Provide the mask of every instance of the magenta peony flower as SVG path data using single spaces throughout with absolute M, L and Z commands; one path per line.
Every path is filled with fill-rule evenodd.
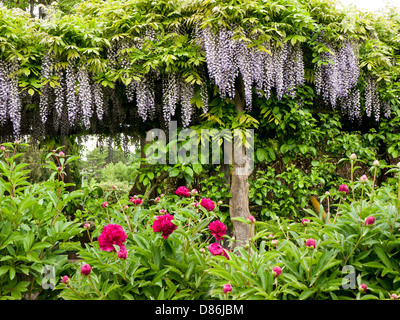
M 124 243 L 127 239 L 127 235 L 121 226 L 116 224 L 108 224 L 108 225 L 104 227 L 98 239 L 99 244 L 102 251 L 116 251 L 114 245 L 116 245 L 120 247 L 124 247 Z
M 301 222 L 303 226 L 306 226 L 310 224 L 310 220 L 308 219 L 304 219 L 306 218 L 302 219 L 302 222 Z
M 104 208 L 106 208 L 108 206 L 108 202 L 104 201 L 101 206 Z
M 202 200 L 201 198 L 200 205 L 203 206 L 206 210 L 210 211 L 214 210 L 215 206 L 215 203 L 211 200 L 208 198 L 203 198 Z
M 123 259 L 125 259 L 123 260 L 127 259 L 128 253 L 125 247 L 124 246 L 122 247 L 121 248 L 118 253 L 118 258 Z
M 216 243 L 211 243 L 213 244 L 210 244 L 208 248 L 211 254 L 215 256 L 218 255 L 223 255 L 224 251 L 224 250 L 220 244 Z
M 69 277 L 67 276 L 63 276 L 62 279 L 62 283 L 67 284 L 69 281 Z
M 89 264 L 85 264 L 83 265 L 82 265 L 81 269 L 81 273 L 84 275 L 89 275 L 91 271 L 91 266 Z
M 282 270 L 279 266 L 275 266 L 274 268 L 273 266 L 272 272 L 275 277 L 277 277 L 281 275 L 282 271 Z
M 154 222 L 152 227 L 154 232 L 162 232 L 162 237 L 166 240 L 173 232 L 177 227 L 176 225 L 171 222 L 174 218 L 173 216 L 167 213 L 167 214 L 156 217 L 156 219 Z
M 309 248 L 315 249 L 316 247 L 316 241 L 313 239 L 311 238 L 306 241 L 306 246 Z
M 176 195 L 186 197 L 190 197 L 190 192 L 185 186 L 181 186 L 175 191 Z
M 371 216 L 367 217 L 365 221 L 365 225 L 373 225 L 375 223 L 375 219 L 374 216 Z
M 211 243 L 208 248 L 211 254 L 215 256 L 223 256 L 227 259 L 229 260 L 230 259 L 227 253 L 228 250 L 223 248 L 220 244 L 216 243 Z
M 358 288 L 358 291 L 361 293 L 365 293 L 367 289 L 367 285 L 363 284 L 360 284 Z
M 254 217 L 255 216 L 249 215 L 247 219 L 249 219 L 252 223 L 256 223 L 254 222 L 256 221 Z
M 349 189 L 347 185 L 345 184 L 341 184 L 339 187 L 338 191 L 341 192 L 345 192 L 346 194 L 347 195 L 349 191 Z
M 232 291 L 232 286 L 230 284 L 226 284 L 224 285 L 223 286 L 223 291 L 225 294 Z
M 143 202 L 142 201 L 140 198 L 132 197 L 134 198 L 129 199 L 130 202 L 134 204 L 139 205 Z
M 227 228 L 223 223 L 218 220 L 217 220 L 209 224 L 209 229 L 211 233 L 216 239 L 217 241 L 221 240 L 224 235 L 226 235 L 227 229 Z

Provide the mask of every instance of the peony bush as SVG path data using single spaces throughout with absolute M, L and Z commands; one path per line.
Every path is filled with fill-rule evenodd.
M 236 220 L 254 227 L 254 235 L 244 247 L 237 247 L 228 227 L 229 223 L 216 205 L 218 199 L 204 198 L 200 192 L 180 185 L 175 192 L 145 201 L 140 195 L 132 197 L 121 195 L 115 187 L 105 194 L 96 189 L 67 192 L 63 180 L 63 165 L 75 158 L 64 155 L 60 158 L 58 150 L 49 155 L 47 165 L 53 172 L 48 182 L 31 185 L 24 180 L 28 172 L 25 164 L 16 164 L 15 160 L 26 145 L 11 143 L 3 145 L 3 157 L 0 162 L 3 177 L 0 181 L 0 299 L 124 300 L 129 299 L 193 300 L 202 299 L 276 299 L 283 300 L 330 299 L 386 299 L 397 300 L 400 293 L 400 223 L 399 219 L 400 187 L 400 166 L 387 166 L 394 178 L 380 187 L 376 187 L 376 168 L 383 166 L 375 162 L 371 168 L 373 175 L 349 173 L 349 180 L 326 193 L 320 199 L 322 204 L 320 212 L 305 207 L 301 218 L 293 220 L 278 212 L 267 220 L 252 215 Z M 87 241 L 78 246 L 76 259 L 70 259 L 60 245 L 83 237 L 88 234 Z M 79 208 L 71 212 L 72 204 L 79 204 Z M 354 156 L 350 161 L 363 161 Z

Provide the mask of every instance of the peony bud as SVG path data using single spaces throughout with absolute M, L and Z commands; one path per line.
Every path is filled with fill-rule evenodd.
M 225 294 L 232 291 L 232 286 L 230 284 L 226 284 L 224 285 L 223 286 L 223 291 Z
M 89 229 L 90 228 L 90 224 L 85 224 L 84 227 L 85 229 Z
M 341 192 L 345 192 L 346 194 L 347 195 L 349 191 L 349 189 L 347 185 L 345 184 L 341 184 L 339 187 L 338 191 Z
M 81 273 L 84 275 L 89 275 L 91 271 L 91 266 L 89 264 L 85 264 L 83 265 L 82 265 L 81 269 Z
M 301 222 L 303 226 L 306 226 L 310 224 L 310 220 L 308 219 L 302 219 L 302 222 Z
M 190 193 L 192 194 L 190 195 L 196 195 L 198 193 L 197 189 L 192 189 Z
M 272 273 L 272 274 L 276 277 L 280 276 L 282 272 L 282 270 L 279 266 L 275 266 L 274 268 L 273 266 Z
M 365 225 L 373 225 L 375 223 L 375 219 L 374 216 L 371 216 L 367 217 L 365 221 Z
M 164 214 L 166 212 L 165 209 L 162 209 L 161 208 L 160 213 Z
M 315 249 L 316 247 L 316 241 L 313 239 L 311 238 L 306 241 L 306 246 L 309 248 Z
M 256 220 L 255 220 L 254 216 L 250 215 L 249 215 L 247 219 L 251 221 L 253 223 L 255 223 Z
M 367 289 L 367 285 L 363 284 L 360 284 L 358 288 L 358 291 L 361 293 L 365 293 Z
M 350 156 L 350 160 L 356 160 L 357 158 L 356 154 L 354 153 L 353 152 Z
M 104 208 L 106 208 L 108 206 L 108 202 L 104 201 L 101 206 Z
M 160 197 L 156 197 L 155 201 L 158 202 L 160 201 Z
M 391 296 L 390 296 L 392 300 L 398 300 L 399 296 L 398 298 L 397 294 L 393 293 L 395 294 L 391 294 Z
M 379 165 L 379 161 L 378 160 L 374 160 L 373 165 L 373 166 L 378 167 Z
M 59 157 L 61 157 L 65 156 L 64 152 L 60 151 L 59 153 Z
M 360 178 L 360 182 L 363 183 L 367 181 L 368 179 L 369 178 L 365 175 L 362 175 Z
M 271 244 L 274 246 L 277 246 L 278 244 L 278 240 L 274 239 L 275 240 L 271 240 Z
M 62 283 L 67 284 L 69 281 L 70 280 L 68 276 L 63 276 L 62 279 Z

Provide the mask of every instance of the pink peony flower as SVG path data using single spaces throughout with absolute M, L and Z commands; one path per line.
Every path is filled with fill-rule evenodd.
M 250 223 L 255 223 L 256 220 L 255 220 L 254 216 L 250 215 L 249 215 L 247 219 L 248 219 L 252 222 Z
M 120 247 L 124 247 L 124 243 L 127 239 L 127 235 L 121 226 L 116 224 L 109 224 L 103 228 L 102 232 L 99 237 L 98 240 L 100 248 L 103 251 L 116 251 L 114 245 L 116 245 Z
M 143 202 L 142 201 L 140 198 L 136 198 L 134 197 L 128 200 L 130 201 L 130 202 L 134 204 L 139 205 Z
M 302 219 L 302 222 L 301 222 L 303 226 L 306 226 L 310 224 L 310 220 L 308 219 Z
M 190 197 L 190 192 L 185 186 L 181 186 L 175 191 L 176 195 L 186 197 Z
M 67 284 L 69 281 L 69 277 L 67 276 L 63 276 L 62 279 L 62 283 Z
M 282 271 L 282 270 L 279 266 L 275 266 L 274 268 L 273 266 L 272 272 L 275 277 L 277 277 L 281 275 Z
M 214 210 L 215 206 L 215 203 L 211 200 L 208 198 L 203 198 L 202 200 L 201 198 L 200 205 L 203 206 L 206 210 L 210 211 Z
M 154 222 L 152 227 L 154 232 L 162 232 L 162 237 L 166 240 L 173 232 L 177 227 L 177 225 L 176 225 L 171 222 L 174 218 L 173 216 L 167 213 L 167 214 L 156 217 L 156 219 Z
M 375 219 L 374 216 L 371 216 L 367 217 L 365 221 L 365 225 L 373 225 L 375 223 Z
M 118 258 L 123 259 L 125 259 L 123 260 L 127 259 L 128 253 L 125 247 L 124 246 L 122 247 L 121 248 L 118 253 Z
M 211 243 L 208 248 L 210 252 L 213 256 L 223 256 L 227 259 L 229 260 L 230 259 L 227 253 L 228 250 L 223 248 L 220 244 L 216 243 Z
M 232 291 L 232 286 L 230 284 L 226 284 L 224 285 L 223 286 L 223 291 L 225 294 Z
M 367 285 L 363 284 L 360 284 L 358 288 L 358 291 L 361 293 L 365 293 L 367 289 Z
M 165 195 L 164 194 L 160 194 L 160 197 L 164 197 Z
M 213 244 L 210 244 L 208 248 L 211 254 L 215 256 L 218 255 L 223 255 L 224 251 L 224 250 L 220 244 L 216 243 L 211 243 Z
M 339 187 L 338 191 L 341 192 L 345 192 L 346 194 L 347 195 L 349 191 L 349 189 L 347 185 L 345 184 L 341 184 Z
M 108 206 L 108 202 L 104 201 L 101 206 L 104 208 L 106 208 Z
M 227 228 L 223 223 L 218 220 L 217 220 L 209 224 L 209 229 L 211 233 L 216 239 L 217 241 L 221 240 L 224 235 L 226 235 L 227 229 Z
M 81 269 L 81 273 L 84 275 L 89 275 L 91 271 L 91 266 L 89 264 L 85 264 L 83 265 L 82 265 Z
M 2 145 L 0 148 L 1 151 L 5 151 L 5 147 Z
M 315 249 L 316 247 L 316 241 L 313 239 L 311 238 L 306 241 L 306 246 L 309 248 Z

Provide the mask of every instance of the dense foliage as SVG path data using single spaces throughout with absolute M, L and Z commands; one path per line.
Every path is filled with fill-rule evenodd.
M 145 203 L 141 197 L 129 197 L 116 188 L 105 194 L 98 192 L 97 188 L 87 188 L 74 192 L 66 192 L 63 180 L 65 164 L 77 160 L 56 150 L 48 155 L 47 167 L 53 172 L 48 181 L 35 184 L 27 183 L 29 171 L 26 163 L 15 165 L 15 160 L 21 156 L 26 145 L 18 143 L 2 144 L 0 194 L 0 293 L 1 299 L 185 299 L 395 299 L 400 295 L 399 242 L 399 166 L 390 166 L 390 171 L 395 173 L 396 179 L 377 188 L 375 182 L 383 166 L 376 160 L 369 176 L 356 174 L 361 159 L 350 158 L 341 159 L 352 166 L 346 184 L 332 186 L 331 192 L 323 196 L 328 205 L 325 218 L 321 210 L 318 214 L 308 208 L 302 211 L 302 221 L 282 218 L 279 213 L 273 215 L 273 219 L 262 221 L 250 216 L 242 221 L 256 229 L 247 246 L 231 249 L 235 239 L 230 237 L 221 218 L 220 203 L 204 197 L 202 193 L 182 186 L 173 194 L 167 194 Z M 68 259 L 66 250 L 78 253 L 78 259 Z M 73 209 L 72 204 L 84 204 L 84 211 Z M 84 240 L 81 245 L 71 246 L 77 238 Z M 76 217 L 68 216 L 73 211 Z

